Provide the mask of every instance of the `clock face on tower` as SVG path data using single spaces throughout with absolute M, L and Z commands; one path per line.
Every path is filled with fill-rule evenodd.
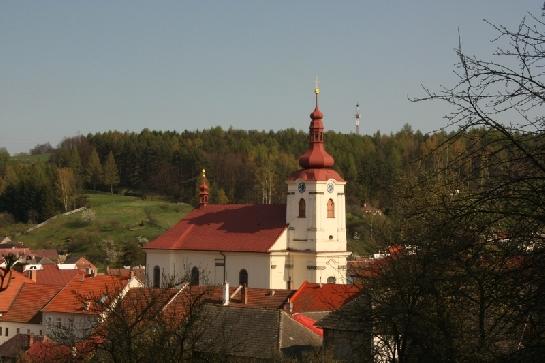
M 334 184 L 331 182 L 330 181 L 327 185 L 327 190 L 329 193 L 333 193 L 334 189 Z
M 306 188 L 305 183 L 302 182 L 298 184 L 298 190 L 301 194 L 302 193 L 304 192 Z

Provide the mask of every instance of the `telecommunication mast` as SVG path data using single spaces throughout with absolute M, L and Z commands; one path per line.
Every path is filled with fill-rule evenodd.
M 359 107 L 359 103 L 356 104 L 355 119 L 355 132 L 358 136 L 360 133 L 360 129 L 359 131 L 360 123 L 360 116 Z

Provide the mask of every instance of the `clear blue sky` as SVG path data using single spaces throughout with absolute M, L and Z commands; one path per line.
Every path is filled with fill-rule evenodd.
M 543 1 L 533 0 L 293 1 L 135 1 L 41 1 L 3 0 L 0 4 L 0 147 L 5 147 L 12 153 L 24 151 L 39 143 L 50 142 L 54 145 L 66 136 L 113 129 L 138 131 L 144 128 L 167 130 L 201 129 L 219 125 L 224 128 L 277 130 L 287 128 L 306 129 L 313 104 L 313 81 L 318 73 L 322 92 L 320 104 L 325 116 L 326 128 L 346 133 L 353 129 L 353 106 L 359 101 L 362 112 L 362 130 L 366 133 L 397 131 L 407 121 L 416 129 L 431 131 L 443 125 L 441 117 L 448 110 L 443 104 L 411 104 L 406 97 L 421 95 L 420 83 L 433 88 L 451 82 L 459 26 L 465 48 L 472 53 L 485 54 L 490 53 L 493 32 L 482 18 L 506 25 L 516 25 L 528 10 L 540 15 Z

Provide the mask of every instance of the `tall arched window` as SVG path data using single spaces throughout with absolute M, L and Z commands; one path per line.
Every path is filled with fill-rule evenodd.
M 333 276 L 331 276 L 327 278 L 327 283 L 336 283 L 336 278 Z
M 327 203 L 327 218 L 335 218 L 335 205 L 332 199 L 329 199 Z
M 199 285 L 199 269 L 195 266 L 194 266 L 191 271 L 190 282 L 191 285 L 195 286 Z
M 239 273 L 239 285 L 249 286 L 248 285 L 248 273 L 246 269 L 241 269 Z
M 299 213 L 298 217 L 300 218 L 304 218 L 306 215 L 306 206 L 305 201 L 302 197 L 299 202 Z
M 159 266 L 155 266 L 153 269 L 153 288 L 159 288 L 160 286 L 161 275 Z

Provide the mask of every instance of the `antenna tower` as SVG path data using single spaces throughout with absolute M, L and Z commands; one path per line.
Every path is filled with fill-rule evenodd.
M 359 103 L 357 103 L 356 106 L 355 117 L 354 115 L 355 121 L 355 132 L 358 136 L 360 133 L 360 129 L 359 131 L 360 123 L 360 116 L 359 107 Z

